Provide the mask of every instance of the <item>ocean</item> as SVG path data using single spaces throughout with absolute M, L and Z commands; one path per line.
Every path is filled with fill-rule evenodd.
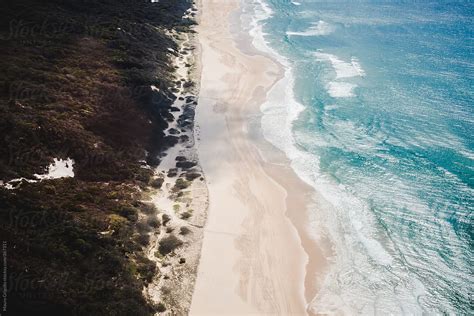
M 466 1 L 323 1 L 243 0 L 242 26 L 253 38 L 254 45 L 280 62 L 285 68 L 285 77 L 274 86 L 261 110 L 263 114 L 261 124 L 264 137 L 286 154 L 297 174 L 315 189 L 315 203 L 311 207 L 308 225 L 315 241 L 329 239 L 333 249 L 327 274 L 320 280 L 320 292 L 308 303 L 311 310 L 321 313 L 370 314 L 473 314 L 473 294 L 474 128 L 474 54 L 474 3 Z

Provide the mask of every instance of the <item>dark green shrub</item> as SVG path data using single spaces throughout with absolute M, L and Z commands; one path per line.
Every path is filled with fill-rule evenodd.
M 186 235 L 192 232 L 191 231 L 188 227 L 183 226 L 183 227 L 180 228 L 180 234 L 182 235 Z
M 159 242 L 159 246 L 158 251 L 159 249 L 160 254 L 164 256 L 170 253 L 183 244 L 183 242 L 173 235 L 164 238 Z
M 150 225 L 146 222 L 141 221 L 136 224 L 137 231 L 141 234 L 147 233 L 151 231 L 151 229 Z
M 140 210 L 144 213 L 148 215 L 152 215 L 157 214 L 158 211 L 155 205 L 151 203 L 143 203 L 140 208 Z
M 153 188 L 160 189 L 162 186 L 164 182 L 164 179 L 162 178 L 159 178 L 155 179 L 151 181 L 151 185 Z
M 137 241 L 140 244 L 145 247 L 146 246 L 148 246 L 150 240 L 150 236 L 147 234 L 142 234 L 138 236 Z
M 159 218 L 153 217 L 149 217 L 147 221 L 148 225 L 154 228 L 159 228 L 161 224 L 159 220 L 157 219 Z
M 187 181 L 192 181 L 197 178 L 201 177 L 201 174 L 193 172 L 189 172 L 191 173 L 186 173 L 185 177 Z
M 181 219 L 185 219 L 184 220 L 188 219 L 193 215 L 189 212 L 183 212 L 181 215 Z
M 163 214 L 162 217 L 162 222 L 165 227 L 167 224 L 171 219 L 169 215 L 165 214 Z
M 157 312 L 161 313 L 166 311 L 166 308 L 164 304 L 163 303 L 159 303 L 156 308 Z
M 118 214 L 124 217 L 133 222 L 136 222 L 138 219 L 138 213 L 137 209 L 131 206 L 128 206 L 124 207 L 119 210 L 118 209 Z
M 175 183 L 174 188 L 173 186 L 173 191 L 175 191 L 175 192 L 180 190 L 184 190 L 184 189 L 188 188 L 191 183 L 188 181 L 181 178 L 178 178 Z
M 156 264 L 146 258 L 142 258 L 142 261 L 138 264 L 137 271 L 143 279 L 147 282 L 151 282 L 156 272 Z

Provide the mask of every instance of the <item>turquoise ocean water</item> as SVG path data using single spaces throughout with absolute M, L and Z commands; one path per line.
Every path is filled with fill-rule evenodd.
M 465 1 L 323 1 L 243 0 L 243 24 L 253 37 L 254 45 L 280 61 L 286 69 L 285 77 L 270 91 L 267 102 L 262 106 L 262 128 L 265 137 L 286 153 L 298 175 L 314 187 L 321 202 L 316 201 L 310 212 L 309 228 L 314 239 L 330 238 L 333 249 L 328 273 L 320 281 L 322 290 L 309 302 L 309 307 L 317 312 L 356 314 L 473 314 L 473 303 L 474 117 L 474 22 L 474 3 Z

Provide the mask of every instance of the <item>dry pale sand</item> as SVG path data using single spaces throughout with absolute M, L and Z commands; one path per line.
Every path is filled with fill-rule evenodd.
M 237 315 L 260 314 L 283 315 L 306 315 L 306 299 L 311 299 L 315 288 L 304 279 L 308 272 L 314 273 L 314 265 L 307 265 L 308 257 L 303 247 L 310 249 L 309 240 L 294 227 L 303 226 L 308 189 L 294 174 L 288 166 L 282 167 L 263 162 L 255 141 L 248 134 L 248 119 L 256 114 L 269 88 L 280 78 L 281 70 L 280 66 L 268 58 L 260 55 L 247 55 L 240 50 L 229 30 L 229 14 L 238 8 L 240 0 L 203 0 L 198 30 L 201 47 L 201 63 L 202 69 L 200 97 L 196 115 L 199 158 L 208 184 L 210 202 L 200 263 L 190 313 L 192 315 Z

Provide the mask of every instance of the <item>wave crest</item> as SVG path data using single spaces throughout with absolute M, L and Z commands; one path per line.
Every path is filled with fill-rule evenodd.
M 313 22 L 311 27 L 305 31 L 299 32 L 288 31 L 285 33 L 289 36 L 323 36 L 331 34 L 335 29 L 332 25 L 324 21 L 320 20 L 320 21 L 314 23 Z

